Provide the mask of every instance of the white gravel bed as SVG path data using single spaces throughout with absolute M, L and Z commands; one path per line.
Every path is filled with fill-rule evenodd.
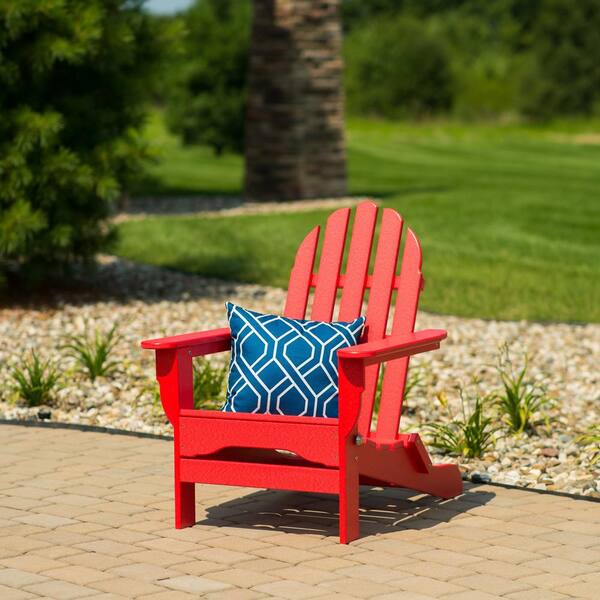
M 41 358 L 59 361 L 62 377 L 61 387 L 50 407 L 52 421 L 88 424 L 165 435 L 172 432 L 155 397 L 153 352 L 140 350 L 141 339 L 226 326 L 224 302 L 229 300 L 262 312 L 281 312 L 286 293 L 281 289 L 214 281 L 105 257 L 97 273 L 84 278 L 85 287 L 76 291 L 53 293 L 42 301 L 39 297 L 0 309 L 0 419 L 37 419 L 39 407 L 24 408 L 12 388 L 11 371 L 34 349 Z M 498 482 L 600 497 L 600 463 L 593 467 L 590 460 L 597 448 L 578 444 L 577 437 L 599 420 L 599 400 L 600 326 L 489 321 L 420 313 L 417 328 L 446 328 L 450 335 L 439 350 L 415 357 L 412 363 L 422 377 L 406 402 L 401 429 L 423 431 L 421 425 L 428 421 L 445 419 L 435 396 L 444 392 L 455 410 L 458 406 L 457 384 L 472 388 L 474 376 L 482 392 L 499 391 L 501 382 L 495 369 L 500 345 L 507 342 L 517 360 L 524 351 L 530 355 L 530 376 L 544 385 L 555 405 L 544 412 L 545 423 L 537 427 L 535 434 L 516 436 L 498 433 L 494 449 L 480 460 L 434 455 L 436 462 L 458 461 L 464 471 L 481 473 Z M 115 375 L 92 382 L 77 370 L 76 363 L 59 349 L 67 334 L 84 332 L 85 327 L 107 331 L 117 322 L 120 338 L 113 354 L 120 364 Z M 227 360 L 227 354 L 216 360 Z

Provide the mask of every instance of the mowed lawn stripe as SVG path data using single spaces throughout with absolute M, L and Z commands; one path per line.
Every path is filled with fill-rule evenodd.
M 401 212 L 423 242 L 427 285 L 421 306 L 430 311 L 472 317 L 580 322 L 600 322 L 600 145 L 579 145 L 565 139 L 562 130 L 494 126 L 461 127 L 451 123 L 423 126 L 352 120 L 348 124 L 348 155 L 351 193 L 376 196 Z M 324 223 L 328 210 L 305 213 L 252 215 L 206 219 L 199 217 L 164 217 L 121 223 L 117 253 L 132 259 L 212 277 L 286 287 L 295 250 L 306 232 L 316 223 Z M 183 154 L 192 153 L 201 162 L 195 174 L 187 176 L 195 193 L 213 193 L 219 186 L 215 174 L 228 172 L 220 188 L 239 192 L 242 162 L 233 157 L 213 158 L 205 148 L 181 148 L 161 130 L 156 121 L 153 129 L 164 143 L 162 172 L 177 173 L 184 166 L 171 164 Z M 192 170 L 194 164 L 188 155 L 185 169 Z M 203 187 L 204 178 L 213 165 L 214 170 Z

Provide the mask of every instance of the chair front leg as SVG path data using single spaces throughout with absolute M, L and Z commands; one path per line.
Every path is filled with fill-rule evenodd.
M 185 482 L 181 482 L 176 475 L 175 482 L 175 527 L 178 529 L 189 527 L 194 525 L 196 521 L 195 512 L 195 483 Z
M 174 492 L 175 514 L 175 527 L 178 529 L 195 525 L 195 483 L 181 481 L 181 466 L 179 420 L 179 411 L 183 408 L 193 408 L 193 389 L 192 356 L 188 349 L 157 350 L 157 379 L 160 385 L 161 401 L 174 430 Z
M 353 449 L 355 444 L 348 444 L 344 451 L 344 455 L 340 457 L 339 484 L 339 529 L 340 543 L 347 544 L 359 538 L 360 534 L 359 511 L 359 471 L 356 453 Z
M 359 473 L 358 454 L 356 450 L 357 426 L 361 396 L 364 389 L 364 368 L 360 361 L 351 360 L 340 358 L 338 375 L 339 389 L 339 477 L 340 543 L 346 544 L 360 537 L 359 508 Z

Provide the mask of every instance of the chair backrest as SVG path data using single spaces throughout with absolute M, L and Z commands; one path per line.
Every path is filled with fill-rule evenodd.
M 369 290 L 366 311 L 366 327 L 362 342 L 373 341 L 389 336 L 413 332 L 419 296 L 423 283 L 421 271 L 422 256 L 419 241 L 411 230 L 407 229 L 400 273 L 398 275 L 398 260 L 402 235 L 403 219 L 394 209 L 384 208 L 372 273 L 369 269 L 378 210 L 373 201 L 359 203 L 356 210 L 344 273 L 341 273 L 351 208 L 344 208 L 333 212 L 328 218 L 317 272 L 313 272 L 320 230 L 318 226 L 309 232 L 299 247 L 291 273 L 284 315 L 293 318 L 305 318 L 310 294 L 314 288 L 310 318 L 316 320 L 333 321 L 338 290 L 342 290 L 336 320 L 347 321 L 361 315 L 366 290 Z M 397 438 L 409 358 L 403 358 L 388 363 L 385 369 L 378 420 L 375 430 L 371 426 L 375 396 L 379 374 L 379 365 L 367 366 L 358 430 L 363 437 L 372 437 L 381 442 L 388 442 Z M 391 303 L 394 289 L 396 296 L 391 332 L 388 324 Z

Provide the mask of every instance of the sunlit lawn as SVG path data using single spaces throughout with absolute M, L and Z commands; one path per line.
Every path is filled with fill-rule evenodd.
M 146 128 L 146 135 L 157 155 L 157 161 L 147 169 L 147 177 L 131 191 L 132 195 L 155 196 L 182 196 L 202 194 L 217 195 L 239 195 L 242 185 L 243 161 L 240 156 L 225 154 L 216 159 L 213 150 L 203 146 L 193 146 L 183 147 L 174 136 L 167 132 L 160 112 L 152 112 Z
M 400 211 L 423 242 L 427 284 L 421 306 L 430 311 L 488 318 L 600 322 L 600 140 L 595 146 L 593 136 L 578 138 L 575 134 L 600 132 L 598 123 L 538 129 L 513 126 L 460 126 L 452 124 L 414 125 L 351 120 L 348 125 L 348 153 L 351 194 L 376 196 Z M 213 277 L 285 286 L 295 250 L 302 237 L 315 222 L 323 222 L 328 212 L 210 218 L 162 217 L 120 224 L 121 239 L 116 252 L 129 258 Z M 188 193 L 240 194 L 243 162 L 232 155 L 216 158 L 205 148 L 181 148 L 174 139 L 166 135 L 159 118 L 155 117 L 149 133 L 163 147 L 163 162 L 152 168 L 153 187 L 140 190 L 149 195 L 175 195 Z

